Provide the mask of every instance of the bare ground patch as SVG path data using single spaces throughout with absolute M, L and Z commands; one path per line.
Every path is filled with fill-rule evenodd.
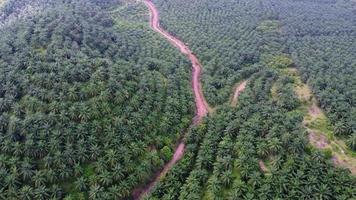
M 297 69 L 293 68 L 288 68 L 283 72 L 295 79 L 295 85 L 294 90 L 299 99 L 303 104 L 302 109 L 304 113 L 305 111 L 303 125 L 307 129 L 308 133 L 308 138 L 309 142 L 314 148 L 322 150 L 330 150 L 332 155 L 331 159 L 336 166 L 342 167 L 350 170 L 352 174 L 356 175 L 356 157 L 350 154 L 348 149 L 344 142 L 335 138 L 333 135 L 333 129 L 329 122 L 328 118 L 323 112 L 321 108 L 317 105 L 317 101 L 313 96 L 312 92 L 309 86 L 302 82 Z
M 317 106 L 315 102 L 308 108 L 308 112 L 310 116 L 314 119 L 320 117 L 323 113 L 321 109 Z
M 235 88 L 233 96 L 231 100 L 231 106 L 234 106 L 234 108 L 237 104 L 238 98 L 241 93 L 246 87 L 248 81 L 246 80 L 244 81 L 243 81 L 238 84 L 237 85 Z
M 323 149 L 330 148 L 330 143 L 327 138 L 323 135 L 321 134 L 317 134 L 311 130 L 308 130 L 309 133 L 308 137 L 309 141 L 313 146 L 318 148 L 319 149 Z
M 262 172 L 267 173 L 269 173 L 269 170 L 265 164 L 261 159 L 259 162 L 259 166 Z

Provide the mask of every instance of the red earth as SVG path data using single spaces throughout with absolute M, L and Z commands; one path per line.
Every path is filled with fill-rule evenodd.
M 153 180 L 148 184 L 142 187 L 135 189 L 132 194 L 132 197 L 136 200 L 142 199 L 144 195 L 148 194 L 153 188 L 160 179 L 161 178 L 173 167 L 173 165 L 183 157 L 185 148 L 185 144 L 182 142 L 181 142 L 176 149 L 172 159 L 167 163 L 165 165 L 163 169 L 157 173 L 155 175 Z
M 181 53 L 187 56 L 190 60 L 192 64 L 192 88 L 194 95 L 196 109 L 196 113 L 193 119 L 193 124 L 198 124 L 208 114 L 209 110 L 209 106 L 203 95 L 200 78 L 202 67 L 198 59 L 192 52 L 186 44 L 177 38 L 172 35 L 161 27 L 159 21 L 159 13 L 153 2 L 150 0 L 145 0 L 144 3 L 149 8 L 150 14 L 150 25 L 152 29 L 156 32 L 160 34 L 165 38 L 173 45 L 180 50 Z M 172 159 L 164 165 L 163 169 L 156 174 L 148 184 L 138 188 L 133 191 L 132 196 L 135 200 L 141 199 L 152 190 L 157 183 L 173 166 L 173 165 L 183 157 L 185 148 L 185 144 L 182 142 L 180 142 L 177 147 L 174 154 Z
M 236 106 L 237 102 L 237 100 L 242 91 L 246 88 L 247 80 L 246 80 L 242 82 L 236 87 L 231 103 L 232 106 Z
M 200 81 L 200 77 L 202 68 L 202 66 L 196 56 L 192 52 L 187 45 L 175 37 L 165 30 L 161 28 L 159 21 L 159 13 L 153 2 L 149 0 L 144 1 L 150 12 L 150 25 L 152 29 L 160 34 L 168 40 L 172 44 L 178 48 L 181 52 L 189 58 L 192 64 L 192 87 L 194 94 L 196 109 L 196 116 L 194 122 L 197 123 L 205 116 L 206 116 L 209 110 L 208 104 L 204 97 Z

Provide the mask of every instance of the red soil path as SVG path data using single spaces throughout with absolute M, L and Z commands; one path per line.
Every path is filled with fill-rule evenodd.
M 158 183 L 161 177 L 165 176 L 168 171 L 172 168 L 174 164 L 182 158 L 184 153 L 185 145 L 183 142 L 181 142 L 176 149 L 172 159 L 167 163 L 165 165 L 163 169 L 157 173 L 155 175 L 153 180 L 148 184 L 140 188 L 135 189 L 132 194 L 133 199 L 137 200 L 141 199 L 152 190 L 154 186 Z
M 236 87 L 232 100 L 231 101 L 231 105 L 234 106 L 236 106 L 237 102 L 237 100 L 241 92 L 246 88 L 247 80 L 246 80 L 242 82 Z
M 200 82 L 200 78 L 202 67 L 199 61 L 186 44 L 170 34 L 170 33 L 160 27 L 159 18 L 159 13 L 152 1 L 148 0 L 144 1 L 150 12 L 150 24 L 152 29 L 160 34 L 168 40 L 172 44 L 178 48 L 181 52 L 189 58 L 192 64 L 192 88 L 194 93 L 196 108 L 196 112 L 195 123 L 199 122 L 203 117 L 207 115 L 209 108 L 208 104 L 205 99 L 202 91 Z
M 189 58 L 192 64 L 192 89 L 194 93 L 195 104 L 196 108 L 196 113 L 193 119 L 193 124 L 198 124 L 208 113 L 210 109 L 208 104 L 204 97 L 200 81 L 200 78 L 202 67 L 199 61 L 186 44 L 181 41 L 175 37 L 165 30 L 160 27 L 159 18 L 159 13 L 153 2 L 150 0 L 144 0 L 144 2 L 150 11 L 150 25 L 152 29 L 160 34 L 167 39 L 170 43 L 176 47 L 185 55 Z M 132 194 L 132 197 L 136 200 L 142 199 L 145 195 L 150 193 L 150 192 L 161 178 L 173 167 L 173 165 L 183 157 L 185 148 L 185 144 L 182 142 L 180 142 L 176 149 L 172 159 L 166 164 L 161 171 L 157 173 L 149 184 L 144 186 L 140 188 L 135 189 Z

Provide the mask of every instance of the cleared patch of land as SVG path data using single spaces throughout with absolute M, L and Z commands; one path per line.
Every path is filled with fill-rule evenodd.
M 292 77 L 295 81 L 295 92 L 302 103 L 301 109 L 304 114 L 303 126 L 307 129 L 308 133 L 308 138 L 311 145 L 315 148 L 321 150 L 330 157 L 335 165 L 346 168 L 350 170 L 352 174 L 356 175 L 356 157 L 355 153 L 350 150 L 343 141 L 335 137 L 333 133 L 333 128 L 329 120 L 322 110 L 318 105 L 316 100 L 313 96 L 312 92 L 309 86 L 301 81 L 300 77 L 296 69 L 292 68 L 288 68 L 282 71 Z

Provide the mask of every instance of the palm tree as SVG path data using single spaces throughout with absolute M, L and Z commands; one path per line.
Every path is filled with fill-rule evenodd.
M 90 156 L 92 160 L 96 160 L 100 154 L 101 150 L 100 152 L 100 148 L 97 144 L 93 144 L 92 146 L 91 144 L 91 148 L 90 152 L 91 152 Z
M 347 144 L 351 149 L 356 151 L 356 133 L 352 133 L 354 134 L 350 135 L 346 143 L 347 143 Z
M 261 180 L 260 176 L 261 176 L 260 172 L 255 172 L 257 171 L 253 172 L 250 174 L 250 178 L 248 182 L 248 183 L 254 187 L 254 189 L 257 185 L 258 187 L 261 182 Z
M 116 157 L 118 157 L 118 153 L 113 149 L 108 149 L 110 150 L 106 151 L 106 156 L 105 154 L 106 161 L 111 165 L 109 166 L 114 167 L 117 163 L 118 158 Z
M 111 173 L 108 171 L 107 170 L 103 171 L 99 176 L 99 179 L 101 183 L 105 186 L 107 186 L 111 184 L 113 180 L 112 177 Z
M 42 200 L 48 199 L 49 195 L 48 190 L 45 186 L 42 185 L 42 186 L 37 187 L 34 192 L 35 196 L 35 199 Z
M 121 195 L 123 195 L 120 190 L 120 187 L 118 185 L 114 185 L 110 187 L 109 187 L 108 191 L 109 191 L 111 198 L 112 199 L 120 199 L 124 196 Z
M 34 172 L 33 167 L 29 162 L 30 161 L 26 160 L 22 163 L 20 171 L 21 176 L 22 174 L 23 180 L 28 180 L 33 176 Z
M 83 169 L 80 164 L 81 163 L 75 163 L 73 167 L 74 171 L 74 175 L 78 177 L 82 175 L 83 171 Z
M 60 166 L 59 171 L 59 176 L 61 180 L 64 180 L 70 177 L 72 172 L 71 171 L 71 170 L 68 165 L 63 164 L 63 165 Z
M 30 186 L 26 185 L 22 187 L 19 193 L 19 197 L 24 200 L 32 200 L 34 197 L 34 189 Z
M 78 99 L 78 94 L 75 87 L 71 87 L 71 89 L 70 87 L 67 94 L 69 98 L 69 100 L 73 101 L 77 101 Z
M 95 184 L 91 186 L 90 185 L 89 195 L 89 199 L 93 200 L 100 199 L 100 194 L 103 190 L 103 188 L 99 185 Z
M 15 142 L 14 145 L 13 149 L 14 148 L 13 154 L 16 156 L 21 156 L 23 153 L 23 147 L 21 143 L 19 142 Z
M 34 176 L 32 177 L 32 181 L 33 181 L 36 187 L 38 187 L 44 185 L 46 180 L 44 176 L 42 171 L 36 171 Z
M 276 156 L 271 162 L 272 165 L 274 169 L 280 169 L 280 167 L 282 167 L 284 161 L 282 157 L 280 156 Z
M 337 135 L 342 135 L 346 133 L 347 132 L 347 128 L 348 128 L 345 122 L 340 121 L 338 122 L 334 125 L 334 133 Z
M 269 155 L 269 151 L 268 146 L 265 142 L 259 142 L 257 146 L 257 153 L 261 158 L 265 158 Z
M 54 170 L 52 169 L 45 169 L 45 173 L 46 179 L 47 179 L 49 183 L 54 183 L 56 180 L 56 174 Z
M 114 168 L 112 169 L 113 173 L 113 177 L 114 181 L 118 181 L 122 179 L 124 177 L 123 170 L 122 166 L 120 164 L 116 164 Z
M 268 144 L 269 154 L 273 155 L 277 153 L 280 149 L 281 151 L 282 146 L 280 145 L 282 145 L 281 141 L 277 138 L 271 138 L 270 140 L 269 138 Z
M 329 186 L 325 184 L 321 184 L 320 187 L 318 187 L 316 194 L 318 197 L 318 199 L 323 199 L 327 200 L 328 199 L 332 199 L 333 197 L 333 193 L 331 192 L 329 187 L 327 187 Z
M 79 117 L 82 121 L 86 122 L 90 119 L 91 115 L 90 109 L 85 105 L 84 104 L 80 104 L 79 109 Z
M 75 185 L 75 186 L 78 190 L 83 191 L 87 190 L 87 181 L 85 177 L 80 177 L 76 180 Z
M 219 179 L 214 175 L 209 179 L 208 189 L 212 191 L 211 192 L 215 194 L 219 193 L 219 192 L 221 189 L 221 183 Z
M 5 187 L 11 188 L 15 188 L 17 184 L 18 185 L 20 183 L 17 179 L 17 178 L 16 174 L 12 173 L 9 174 L 5 177 L 4 182 Z
M 227 170 L 227 171 L 222 172 L 221 176 L 221 180 L 225 187 L 227 187 L 231 184 L 232 178 L 232 172 L 231 170 Z
M 232 190 L 232 191 L 229 195 L 229 199 L 234 200 L 241 199 L 241 196 L 247 191 L 246 186 L 247 188 L 247 184 L 241 180 L 239 179 L 235 179 L 233 183 Z

